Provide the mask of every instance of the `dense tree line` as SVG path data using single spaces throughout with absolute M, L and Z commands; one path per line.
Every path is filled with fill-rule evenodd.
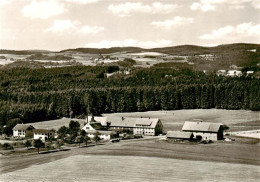
M 162 68 L 158 67 L 133 69 L 131 75 L 118 74 L 108 78 L 99 75 L 119 70 L 114 66 L 98 66 L 94 67 L 86 66 L 77 66 L 73 67 L 29 70 L 31 69 L 22 69 L 0 70 L 0 126 L 8 125 L 3 129 L 11 131 L 12 127 L 17 123 L 25 123 L 34 122 L 64 117 L 84 117 L 88 114 L 98 115 L 103 113 L 116 112 L 128 112 L 154 110 L 199 109 L 217 108 L 224 109 L 241 109 L 260 110 L 260 79 L 249 77 L 232 78 L 228 77 L 219 77 L 214 74 L 207 75 L 201 72 L 194 72 L 188 69 L 182 69 L 176 70 L 168 68 Z

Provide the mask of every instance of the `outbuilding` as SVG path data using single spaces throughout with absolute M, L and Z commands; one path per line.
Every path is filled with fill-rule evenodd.
M 45 139 L 50 139 L 55 137 L 55 132 L 53 130 L 43 129 L 35 129 L 33 130 L 34 136 L 35 141 L 37 139 L 41 139 L 43 141 L 47 140 Z
M 183 126 L 182 131 L 185 132 L 192 132 L 195 138 L 199 139 L 200 138 L 204 140 L 210 140 L 215 141 L 224 139 L 223 138 L 223 131 L 224 131 L 226 127 L 223 124 L 219 123 L 214 123 L 198 121 L 199 122 L 186 121 Z
M 194 135 L 193 134 L 192 132 L 175 131 L 168 131 L 166 137 L 168 138 L 166 139 L 181 140 L 186 140 L 190 141 L 192 140 Z
M 85 130 L 89 138 L 93 139 L 98 132 L 98 135 L 101 139 L 106 140 L 110 140 L 115 133 L 114 131 L 110 131 L 106 130 L 106 128 L 102 126 L 100 122 L 91 121 L 87 121 L 86 125 L 81 129 L 84 130 Z

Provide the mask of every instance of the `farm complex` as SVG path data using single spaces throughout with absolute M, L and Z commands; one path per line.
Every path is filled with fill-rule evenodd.
M 168 168 L 173 168 L 172 162 L 178 163 L 177 171 L 188 167 L 191 163 L 200 166 L 207 165 L 211 163 L 216 167 L 215 171 L 221 172 L 226 177 L 215 179 L 230 179 L 230 171 L 226 170 L 232 165 L 234 169 L 239 165 L 241 167 L 236 169 L 246 168 L 255 172 L 251 176 L 253 181 L 259 177 L 258 169 L 260 164 L 259 157 L 259 139 L 249 138 L 245 136 L 241 137 L 231 133 L 238 133 L 242 128 L 249 131 L 254 124 L 255 131 L 259 128 L 258 124 L 259 112 L 215 110 L 182 110 L 178 111 L 155 111 L 131 113 L 120 113 L 106 114 L 102 116 L 89 117 L 85 119 L 76 119 L 64 118 L 57 120 L 18 125 L 13 128 L 14 133 L 19 133 L 22 135 L 14 137 L 13 143 L 32 139 L 36 140 L 40 139 L 44 142 L 49 151 L 41 149 L 39 154 L 29 155 L 34 149 L 25 149 L 25 154 L 17 143 L 9 154 L 7 150 L 2 150 L 0 169 L 2 174 L 0 178 L 3 181 L 11 181 L 8 179 L 25 179 L 32 182 L 37 176 L 41 180 L 53 179 L 53 175 L 51 171 L 48 179 L 39 174 L 41 168 L 55 172 L 61 180 L 68 181 L 70 175 L 63 173 L 69 169 L 68 163 L 73 163 L 75 168 L 75 176 L 72 178 L 77 181 L 84 181 L 85 177 L 78 173 L 83 163 L 88 166 L 92 166 L 90 173 L 95 174 L 97 164 L 105 166 L 107 170 L 121 165 L 117 172 L 113 171 L 105 175 L 112 180 L 117 180 L 112 175 L 124 173 L 121 169 L 126 168 L 130 170 L 127 179 L 134 179 L 129 176 L 134 171 L 137 161 L 141 160 L 140 168 L 153 168 L 147 167 L 155 164 L 165 166 Z M 176 179 L 170 174 L 159 179 L 158 175 L 152 177 L 158 181 L 163 180 Z M 246 179 L 246 175 L 251 175 L 244 172 L 244 175 L 238 176 L 239 179 Z M 143 138 L 128 137 L 132 135 L 142 135 Z M 78 135 L 74 137 L 76 128 L 79 128 Z M 208 141 L 213 141 L 206 145 L 200 141 Z M 24 135 L 28 129 L 31 135 Z M 60 128 L 66 129 L 64 133 L 61 132 Z M 232 138 L 232 140 L 222 140 L 225 138 Z M 35 163 L 39 164 L 39 168 L 34 166 Z M 117 141 L 117 144 L 107 141 Z M 144 175 L 149 175 L 145 169 Z M 195 175 L 198 180 L 202 178 Z M 17 173 L 19 168 L 22 173 Z M 21 163 L 17 163 L 18 157 Z M 228 125 L 230 130 L 226 131 Z M 102 181 L 105 179 L 97 177 Z M 60 145 L 64 141 L 63 147 Z M 124 160 L 124 164 L 119 162 Z M 139 180 L 140 176 L 135 178 Z M 93 144 L 97 142 L 101 144 Z

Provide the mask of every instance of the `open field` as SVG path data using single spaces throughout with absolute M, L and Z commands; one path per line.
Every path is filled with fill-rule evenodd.
M 190 121 L 198 119 L 202 120 L 206 122 L 217 122 L 225 124 L 229 126 L 231 131 L 240 131 L 253 130 L 260 129 L 260 111 L 235 110 L 230 110 L 208 109 L 198 109 L 194 110 L 184 110 L 162 111 L 135 112 L 129 113 L 121 113 L 103 114 L 103 116 L 113 116 L 136 117 L 152 117 L 161 119 L 166 133 L 169 130 L 181 130 L 182 127 L 185 121 Z M 32 123 L 31 123 L 34 127 L 39 128 L 50 129 L 54 129 L 56 130 L 63 125 L 68 126 L 71 120 L 77 120 L 82 126 L 84 122 L 84 119 L 63 118 L 61 119 L 54 120 Z
M 166 141 L 160 141 L 158 137 L 149 137 L 138 140 L 128 140 L 113 144 L 109 143 L 102 145 L 84 148 L 75 148 L 69 151 L 46 154 L 0 156 L 1 161 L 0 166 L 0 181 L 70 181 L 86 181 L 87 178 L 90 181 L 105 181 L 103 180 L 116 181 L 176 181 L 184 180 L 191 181 L 207 181 L 211 180 L 220 181 L 257 181 L 260 176 L 260 151 L 259 140 L 240 138 L 236 138 L 236 142 L 217 142 L 209 145 L 201 144 L 191 144 L 169 143 Z
M 211 109 L 197 109 L 195 110 L 185 110 L 163 111 L 152 111 L 144 112 L 126 113 L 122 113 L 104 114 L 104 116 L 113 116 L 136 117 L 151 117 L 160 118 L 164 126 L 165 131 L 172 130 L 181 130 L 182 127 L 185 121 L 191 121 L 195 119 L 199 119 L 207 122 L 222 123 L 230 127 L 230 131 L 240 131 L 260 129 L 260 111 L 235 110 L 231 110 Z
M 260 139 L 260 130 L 250 130 L 248 131 L 242 131 L 234 132 L 230 132 L 230 135 L 245 137 L 254 138 Z
M 52 129 L 57 130 L 62 126 L 66 126 L 68 127 L 71 120 L 78 121 L 83 128 L 84 120 L 85 119 L 78 119 L 72 118 L 74 119 L 68 118 L 61 118 L 61 119 L 46 121 L 41 122 L 29 123 L 32 125 L 37 129 Z
M 134 140 L 123 140 L 118 143 L 106 143 L 102 145 L 80 148 L 74 148 L 68 151 L 45 154 L 4 155 L 0 156 L 0 181 L 87 181 L 174 181 L 257 181 L 260 177 L 260 139 L 231 136 L 235 141 L 228 142 L 220 141 L 211 144 L 179 143 L 160 140 L 160 137 L 146 137 L 142 139 Z M 259 127 L 259 116 L 260 112 L 244 111 L 234 111 L 210 109 L 208 110 L 190 110 L 168 111 L 156 111 L 132 113 L 103 114 L 107 116 L 150 117 L 157 117 L 161 119 L 164 125 L 166 130 L 179 130 L 185 120 L 200 119 L 210 122 L 220 122 L 228 125 L 233 132 L 236 132 Z M 63 125 L 68 125 L 71 119 L 67 118 L 58 120 L 36 123 L 33 125 L 37 128 L 39 127 L 58 128 Z
M 258 166 L 236 164 L 218 163 L 199 161 L 194 161 L 174 159 L 155 158 L 131 156 L 109 156 L 103 155 L 99 156 L 87 155 L 77 155 L 45 164 L 35 165 L 28 168 L 5 174 L 0 176 L 1 179 L 5 181 L 86 181 L 186 181 L 192 179 L 192 181 L 257 181 L 260 176 L 260 167 Z M 214 174 L 213 174 L 208 171 L 214 171 Z

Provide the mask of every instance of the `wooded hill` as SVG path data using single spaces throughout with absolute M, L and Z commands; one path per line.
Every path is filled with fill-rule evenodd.
M 194 109 L 202 108 L 243 109 L 260 110 L 260 79 L 245 76 L 232 78 L 230 77 L 219 77 L 214 74 L 207 75 L 202 72 L 195 72 L 190 69 L 181 69 L 177 70 L 169 68 L 156 67 L 146 68 L 132 68 L 131 75 L 118 74 L 114 76 L 107 78 L 103 75 L 119 70 L 116 66 L 73 66 L 71 67 L 45 69 L 33 69 L 18 68 L 7 70 L 0 70 L 0 126 L 8 125 L 5 127 L 6 133 L 11 132 L 11 128 L 17 123 L 28 123 L 64 117 L 79 117 L 84 118 L 87 113 L 97 115 L 102 113 L 117 112 L 129 112 L 153 110 Z

